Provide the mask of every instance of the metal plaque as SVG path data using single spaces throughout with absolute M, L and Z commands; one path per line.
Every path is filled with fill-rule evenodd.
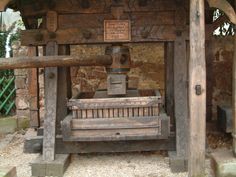
M 130 21 L 128 20 L 104 20 L 104 41 L 107 42 L 122 42 L 131 41 L 131 28 Z

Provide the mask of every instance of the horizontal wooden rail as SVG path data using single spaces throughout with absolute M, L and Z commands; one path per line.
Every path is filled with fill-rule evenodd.
M 0 70 L 5 69 L 13 69 L 34 68 L 54 67 L 75 66 L 104 66 L 111 65 L 112 61 L 111 56 L 107 55 L 95 55 L 97 56 L 92 56 L 84 58 L 82 56 L 81 58 L 77 56 L 52 56 L 32 57 L 22 57 L 4 58 L 0 58 Z

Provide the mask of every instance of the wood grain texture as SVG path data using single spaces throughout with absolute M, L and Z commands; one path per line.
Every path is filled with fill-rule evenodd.
M 233 120 L 232 124 L 233 130 L 232 129 L 233 141 L 233 152 L 236 157 L 236 35 L 234 35 L 234 49 L 233 66 L 233 71 L 232 75 L 233 73 L 232 80 L 232 122 Z M 234 0 L 234 4 L 236 8 L 236 0 Z
M 176 144 L 177 156 L 187 157 L 188 134 L 188 90 L 187 86 L 188 64 L 186 54 L 186 43 L 185 39 L 181 36 L 177 37 L 174 43 L 174 110 L 176 129 Z
M 108 55 L 101 55 L 86 57 L 77 57 L 66 55 L 61 56 L 48 56 L 32 57 L 34 56 L 28 57 L 16 57 L 10 58 L 4 59 L 6 58 L 1 58 L 1 62 L 0 69 L 14 69 L 33 68 L 56 67 L 71 66 L 104 66 L 109 65 L 113 62 L 112 61 L 111 57 Z
M 71 142 L 72 141 L 80 142 L 87 141 L 113 141 L 134 140 L 163 139 L 167 139 L 170 133 L 169 128 L 169 117 L 164 114 L 158 116 L 141 117 L 131 118 L 126 117 L 120 118 L 107 118 L 85 119 L 72 119 L 71 115 L 66 117 L 62 122 L 62 130 L 63 140 Z
M 190 120 L 189 145 L 189 152 L 188 169 L 190 177 L 198 177 L 205 176 L 205 149 L 206 127 L 206 76 L 205 53 L 205 37 L 204 4 L 204 0 L 191 0 L 190 3 L 190 50 L 189 73 L 189 106 L 190 114 L 189 112 Z M 196 86 L 202 87 L 198 90 L 202 93 L 198 94 L 196 92 Z
M 69 111 L 69 110 L 67 107 L 67 102 L 71 97 L 71 85 L 70 68 L 68 67 L 59 67 L 58 70 L 58 80 L 57 102 L 57 121 L 56 130 L 57 134 L 61 134 L 61 121 L 65 118 Z M 70 55 L 70 46 L 68 45 L 59 45 L 58 48 L 58 55 Z
M 54 67 L 50 67 L 52 68 L 46 68 L 45 71 L 45 108 L 46 114 L 45 112 L 44 127 L 44 131 L 43 152 L 43 159 L 47 161 L 53 161 L 55 158 L 55 148 L 56 128 L 57 109 L 58 83 L 58 68 Z M 46 55 L 57 55 L 58 53 L 58 45 L 54 42 L 49 42 L 46 47 Z
M 38 73 L 38 69 L 34 68 L 35 69 L 29 69 L 28 72 L 28 81 L 29 99 L 30 119 L 30 127 L 35 128 L 36 128 L 40 127 L 40 123 L 39 106 L 39 90 Z M 36 56 L 37 54 L 37 48 L 32 46 L 31 46 L 29 47 L 28 48 L 28 57 Z
M 172 42 L 166 42 L 165 45 L 164 49 L 165 55 L 165 81 L 166 85 L 165 90 L 165 106 L 167 114 L 169 115 L 171 120 L 171 124 L 174 124 L 174 43 Z

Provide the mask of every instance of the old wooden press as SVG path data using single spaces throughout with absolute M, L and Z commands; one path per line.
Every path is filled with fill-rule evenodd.
M 187 11 L 189 7 L 189 1 L 169 0 L 159 0 L 155 1 L 143 0 L 106 0 L 102 1 L 82 0 L 43 0 L 33 1 L 18 0 L 9 3 L 9 7 L 20 10 L 26 27 L 21 34 L 22 45 L 29 47 L 28 57 L 14 58 L 10 60 L 2 60 L 1 68 L 35 68 L 29 70 L 31 126 L 38 129 L 38 134 L 34 137 L 27 138 L 25 142 L 25 152 L 32 153 L 42 152 L 42 158 L 33 164 L 32 173 L 38 176 L 54 175 L 54 172 L 37 171 L 41 165 L 46 168 L 61 158 L 60 154 L 103 152 L 118 152 L 162 150 L 173 151 L 180 169 L 186 170 L 188 122 L 187 87 L 187 48 L 186 42 L 189 38 L 189 27 L 187 23 Z M 145 93 L 135 88 L 129 88 L 127 84 L 127 74 L 131 69 L 132 58 L 127 44 L 138 43 L 145 45 L 146 42 L 160 42 L 165 43 L 165 72 L 166 78 L 165 101 L 158 90 Z M 107 90 L 97 90 L 92 96 L 88 97 L 81 93 L 75 97 L 71 97 L 71 86 L 69 70 L 69 66 L 105 66 L 107 74 Z M 37 68 L 45 67 L 45 114 L 43 127 L 40 128 L 38 99 L 37 70 Z M 107 45 L 103 55 L 97 55 L 88 57 L 80 56 L 70 56 L 70 45 L 81 45 L 84 44 Z M 44 56 L 38 56 L 38 46 L 43 46 Z

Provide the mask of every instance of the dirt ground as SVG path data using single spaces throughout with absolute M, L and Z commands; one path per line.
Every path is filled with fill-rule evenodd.
M 182 173 L 174 174 L 170 172 L 169 165 L 169 160 L 165 153 L 155 152 L 150 152 L 148 153 L 126 153 L 104 154 L 100 154 L 80 155 L 76 154 L 72 155 L 72 161 L 64 176 L 65 177 L 186 177 L 188 173 Z M 17 171 L 18 177 L 31 177 L 31 171 L 30 164 L 39 154 L 23 154 L 23 145 L 25 134 L 26 133 L 22 131 L 14 134 L 10 134 L 5 136 L 0 137 L 0 166 L 17 166 Z M 206 161 L 206 176 L 211 177 L 212 173 L 210 169 L 210 163 L 208 158 Z

